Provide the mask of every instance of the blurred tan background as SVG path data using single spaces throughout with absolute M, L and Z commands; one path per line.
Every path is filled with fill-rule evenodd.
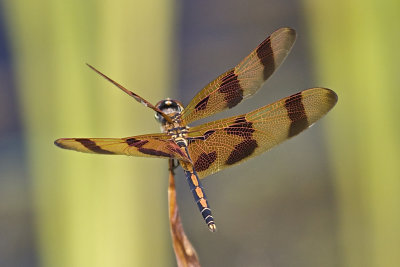
M 88 62 L 128 88 L 154 103 L 167 97 L 179 99 L 185 104 L 207 83 L 237 63 L 277 28 L 288 26 L 297 29 L 298 39 L 287 60 L 255 97 L 213 119 L 246 112 L 307 88 L 318 86 L 332 88 L 339 96 L 339 103 L 323 120 L 301 135 L 250 161 L 207 178 L 203 181 L 218 228 L 217 234 L 209 233 L 196 207 L 184 177 L 178 169 L 177 181 L 178 201 L 184 226 L 199 255 L 202 266 L 361 266 L 365 267 L 400 266 L 400 122 L 398 61 L 400 63 L 399 0 L 319 1 L 315 0 L 221 1 L 112 1 L 2 0 L 0 8 L 0 266 L 78 267 L 83 266 L 176 266 L 170 241 L 167 208 L 167 162 L 163 160 L 86 154 L 60 150 L 52 144 L 59 137 L 122 137 L 160 131 L 151 111 L 144 108 L 87 68 L 84 63 Z

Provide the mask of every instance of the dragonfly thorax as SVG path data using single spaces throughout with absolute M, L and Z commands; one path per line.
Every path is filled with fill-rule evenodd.
M 156 107 L 162 111 L 165 114 L 171 117 L 172 118 L 181 113 L 183 109 L 183 105 L 178 101 L 167 98 L 167 99 L 159 101 L 156 105 Z M 163 126 L 166 125 L 167 121 L 166 120 L 160 113 L 156 112 L 155 117 L 158 122 Z

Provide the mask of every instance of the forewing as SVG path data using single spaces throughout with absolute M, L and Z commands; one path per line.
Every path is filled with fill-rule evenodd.
M 172 141 L 168 135 L 161 133 L 157 134 L 143 135 L 124 138 L 62 138 L 55 141 L 56 145 L 62 148 L 88 153 L 107 154 L 113 154 L 133 156 L 167 158 L 175 158 L 181 160 L 190 162 L 185 153 L 183 153 L 177 144 L 173 141 Z
M 204 124 L 196 127 L 190 128 L 188 150 L 195 169 L 201 178 L 205 177 L 227 167 L 240 163 L 267 150 L 291 137 L 296 135 L 306 129 L 323 116 L 337 103 L 337 96 L 332 90 L 321 88 L 311 88 L 303 91 L 248 113 L 241 115 Z
M 294 30 L 289 28 L 281 28 L 273 33 L 234 68 L 226 72 L 210 83 L 197 94 L 191 101 L 182 113 L 181 117 L 184 123 L 187 124 L 199 119 L 210 116 L 225 109 L 234 107 L 244 99 L 256 93 L 261 86 L 281 64 L 289 52 L 295 40 L 296 34 Z
M 103 73 L 101 72 L 91 65 L 87 63 L 87 67 L 88 66 L 98 74 L 126 93 L 132 97 L 138 102 L 142 104 L 147 107 L 152 109 L 162 116 L 167 121 L 171 124 L 172 122 L 171 118 L 159 109 L 142 97 L 131 91 L 126 88 L 109 77 Z

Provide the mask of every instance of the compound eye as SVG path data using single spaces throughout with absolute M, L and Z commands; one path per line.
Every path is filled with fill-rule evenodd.
M 155 113 L 155 118 L 158 122 L 162 124 L 165 123 L 165 118 L 161 115 L 159 113 Z

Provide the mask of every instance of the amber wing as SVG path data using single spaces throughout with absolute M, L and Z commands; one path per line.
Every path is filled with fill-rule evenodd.
M 294 30 L 289 28 L 281 28 L 273 33 L 234 68 L 226 72 L 210 83 L 197 94 L 191 101 L 182 113 L 181 117 L 184 124 L 188 124 L 199 119 L 210 116 L 228 108 L 234 107 L 244 99 L 256 93 L 261 86 L 281 64 L 289 52 L 296 38 L 296 34 Z
M 319 88 L 311 88 L 303 91 L 248 113 L 241 115 L 208 123 L 191 128 L 189 134 L 189 142 L 188 149 L 195 169 L 201 178 L 205 177 L 227 167 L 240 163 L 267 150 L 304 130 L 326 114 L 337 103 L 337 95 L 329 89 Z
M 161 133 L 159 134 L 153 134 L 136 136 L 124 138 L 62 138 L 55 141 L 55 144 L 60 147 L 66 149 L 89 153 L 106 154 L 114 154 L 147 157 L 170 158 L 175 158 L 181 160 L 190 162 L 185 153 L 183 153 L 177 144 L 166 134 Z

